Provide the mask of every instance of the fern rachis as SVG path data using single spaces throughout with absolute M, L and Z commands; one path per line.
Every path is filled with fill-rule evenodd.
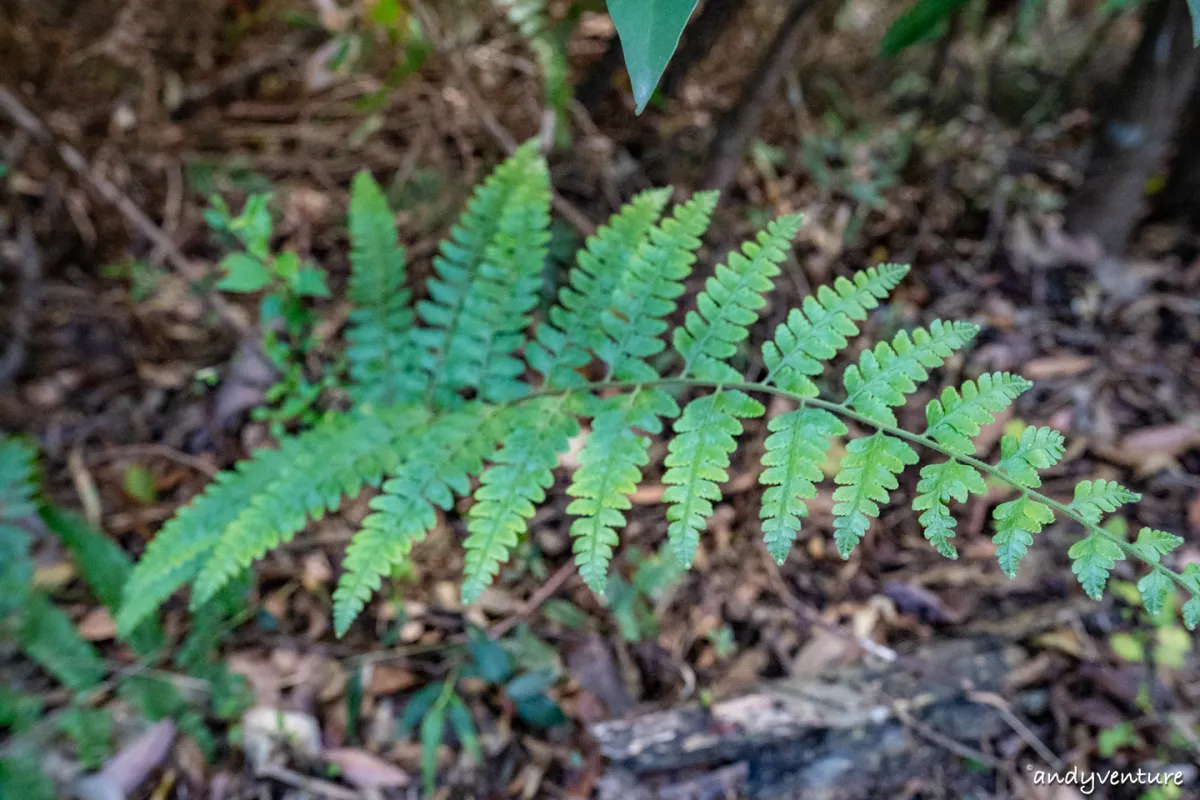
M 926 406 L 927 428 L 919 434 L 899 427 L 895 413 L 954 352 L 968 346 L 979 329 L 971 323 L 938 321 L 865 349 L 841 374 L 841 399 L 821 397 L 817 381 L 909 269 L 886 263 L 840 279 L 801 302 L 761 347 L 765 378 L 749 382 L 730 362 L 747 343 L 801 221 L 782 216 L 718 267 L 670 337 L 666 335 L 717 199 L 703 192 L 664 213 L 668 193 L 658 189 L 638 196 L 586 243 L 553 309 L 531 326 L 546 248 L 549 199 L 546 164 L 527 144 L 479 189 L 438 255 L 426 299 L 409 312 L 401 251 L 384 200 L 363 180 L 352 209 L 358 280 L 351 299 L 362 303 L 372 285 L 392 293 L 349 331 L 358 409 L 330 417 L 228 473 L 165 528 L 135 571 L 119 622 L 127 631 L 184 582 L 196 581 L 193 601 L 201 601 L 270 548 L 365 486 L 383 486 L 347 555 L 335 602 L 336 630 L 344 632 L 389 572 L 405 560 L 457 497 L 475 497 L 467 514 L 465 600 L 479 596 L 520 540 L 537 505 L 543 501 L 568 440 L 590 419 L 586 442 L 566 490 L 576 564 L 589 587 L 602 592 L 633 493 L 650 458 L 649 442 L 672 422 L 663 477 L 671 550 L 682 564 L 691 563 L 746 420 L 764 415 L 764 398 L 775 395 L 796 405 L 767 422 L 760 520 L 771 557 L 784 560 L 824 473 L 821 467 L 835 437 L 849 437 L 834 496 L 834 536 L 842 556 L 848 558 L 921 450 L 941 455 L 923 467 L 913 505 L 933 547 L 954 558 L 952 503 L 983 492 L 985 477 L 1013 487 L 1017 496 L 995 507 L 997 556 L 1004 572 L 1014 574 L 1033 537 L 1055 518 L 1074 520 L 1088 533 L 1069 552 L 1086 592 L 1097 595 L 1116 561 L 1129 556 L 1150 566 L 1139 586 L 1148 608 L 1157 607 L 1174 584 L 1189 591 L 1185 622 L 1200 622 L 1200 567 L 1177 573 L 1166 566 L 1177 537 L 1147 528 L 1133 544 L 1101 527 L 1102 516 L 1137 496 L 1110 481 L 1083 481 L 1069 504 L 1041 494 L 1039 474 L 1062 456 L 1062 436 L 1044 427 L 1004 436 L 995 466 L 976 457 L 974 439 L 1029 383 L 998 372 L 946 390 Z M 672 377 L 658 371 L 669 340 L 681 369 Z

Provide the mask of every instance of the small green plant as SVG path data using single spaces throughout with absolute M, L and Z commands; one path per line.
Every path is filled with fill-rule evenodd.
M 911 126 L 904 123 L 897 127 L 874 131 L 863 128 L 850 128 L 836 113 L 825 114 L 825 132 L 806 137 L 802 143 L 801 158 L 812 180 L 826 198 L 844 199 L 854 206 L 842 238 L 848 243 L 855 241 L 869 214 L 886 208 L 883 191 L 897 184 L 904 164 L 908 161 L 912 135 Z
M 233 216 L 221 196 L 214 196 L 204 216 L 210 227 L 228 243 L 238 246 L 220 261 L 223 277 L 216 288 L 235 293 L 262 293 L 259 305 L 259 322 L 263 335 L 263 353 L 280 374 L 280 379 L 266 391 L 265 404 L 256 409 L 256 418 L 269 421 L 275 434 L 280 435 L 287 424 L 297 420 L 307 424 L 317 420 L 316 404 L 322 391 L 336 384 L 333 370 L 327 369 L 318 379 L 309 378 L 307 360 L 315 345 L 312 334 L 315 316 L 310 305 L 310 299 L 329 296 L 324 270 L 304 263 L 294 251 L 273 253 L 270 247 L 273 229 L 269 194 L 251 194 L 239 215 Z
M 518 637 L 498 643 L 476 629 L 469 629 L 466 650 L 453 666 L 449 678 L 426 685 L 410 697 L 398 725 L 399 736 L 406 737 L 419 727 L 419 736 L 422 747 L 422 772 L 425 795 L 432 794 L 436 775 L 437 751 L 443 740 L 447 721 L 466 753 L 479 765 L 483 762 L 482 749 L 470 711 L 459 693 L 459 680 L 477 679 L 512 706 L 517 716 L 527 724 L 540 728 L 553 727 L 566 721 L 565 715 L 546 691 L 558 678 L 557 670 L 528 658 L 530 648 Z M 525 630 L 524 639 L 531 636 Z
M 90 705 L 109 677 L 110 667 L 93 645 L 83 639 L 68 615 L 44 592 L 33 587 L 32 528 L 39 522 L 62 542 L 94 596 L 114 614 L 133 564 L 118 545 L 77 516 L 40 501 L 35 448 L 23 439 L 0 434 L 0 638 L 12 639 L 22 653 L 71 694 L 70 702 L 50 716 L 43 713 L 41 699 L 14 686 L 0 688 L 0 729 L 7 729 L 14 737 L 0 753 L 0 797 L 28 798 L 53 797 L 53 789 L 37 768 L 36 752 L 22 739 L 48 718 L 71 741 L 81 765 L 91 770 L 110 755 L 113 724 L 107 709 Z M 136 674 L 112 682 L 148 721 L 170 717 L 210 755 L 215 751 L 207 716 L 226 721 L 239 715 L 249 701 L 246 683 L 217 662 L 213 654 L 232 617 L 244 604 L 233 586 L 194 617 L 191 634 L 172 648 L 156 619 L 148 617 L 122 636 L 122 641 L 146 666 L 166 665 L 208 683 L 207 707 L 185 698 L 167 678 Z
M 1003 570 L 1013 576 L 1035 534 L 1057 517 L 1076 522 L 1087 534 L 1069 549 L 1074 571 L 1088 595 L 1099 599 L 1115 562 L 1131 556 L 1149 567 L 1137 586 L 1146 609 L 1156 614 L 1177 585 L 1193 595 L 1182 608 L 1187 626 L 1200 622 L 1200 566 L 1174 572 L 1166 563 L 1182 538 L 1145 527 L 1133 543 L 1101 527 L 1102 517 L 1139 496 L 1112 481 L 1083 480 L 1068 503 L 1040 493 L 1039 473 L 1063 456 L 1063 436 L 1044 426 L 1004 436 L 998 464 L 980 461 L 972 438 L 1031 384 L 1019 376 L 1001 372 L 978 375 L 928 401 L 923 431 L 900 428 L 896 414 L 932 371 L 976 337 L 976 324 L 940 320 L 868 347 L 843 371 L 838 394 L 822 374 L 909 269 L 886 263 L 837 280 L 803 301 L 761 346 L 765 375 L 752 381 L 734 366 L 802 220 L 792 215 L 776 219 L 716 269 L 677 329 L 669 326 L 717 200 L 714 193 L 698 193 L 662 217 L 670 192 L 644 191 L 587 241 L 553 308 L 534 324 L 549 238 L 550 194 L 546 161 L 527 143 L 478 188 L 436 258 L 424 299 L 413 306 L 404 287 L 405 257 L 381 191 L 366 174 L 356 178 L 350 212 L 353 315 L 347 336 L 354 409 L 327 413 L 311 427 L 223 473 L 152 540 L 128 584 L 117 623 L 129 633 L 184 583 L 192 583 L 191 604 L 200 608 L 264 554 L 368 486 L 380 489 L 347 552 L 334 601 L 335 630 L 344 633 L 395 567 L 404 563 L 458 496 L 475 497 L 466 517 L 464 602 L 476 600 L 518 545 L 582 419 L 591 428 L 567 490 L 575 560 L 584 581 L 602 595 L 633 493 L 650 458 L 650 437 L 671 428 L 664 467 L 668 547 L 682 569 L 690 566 L 724 483 L 744 420 L 762 417 L 767 409 L 755 396 L 778 396 L 796 407 L 769 420 L 763 460 L 761 520 L 766 546 L 780 563 L 788 556 L 835 438 L 848 439 L 835 481 L 833 534 L 840 556 L 848 559 L 898 485 L 900 472 L 921 462 L 914 445 L 938 456 L 921 468 L 914 504 L 932 547 L 955 559 L 953 502 L 985 493 L 984 475 L 1013 487 L 1017 497 L 995 508 L 997 553 Z

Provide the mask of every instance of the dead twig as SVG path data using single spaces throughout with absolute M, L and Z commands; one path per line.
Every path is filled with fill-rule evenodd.
M 555 594 L 576 572 L 576 564 L 572 561 L 568 561 L 559 568 L 530 598 L 516 613 L 493 626 L 489 633 L 489 637 L 493 639 L 499 639 L 521 622 L 525 620 L 547 600 Z
M 27 220 L 22 219 L 18 230 L 17 245 L 18 253 L 15 262 L 18 272 L 18 285 L 16 306 L 12 314 L 12 322 L 9 340 L 0 359 L 0 388 L 14 380 L 24 364 L 26 348 L 32 329 L 35 308 L 40 292 L 41 264 L 31 227 Z
M 1010 705 L 1004 698 L 992 692 L 976 691 L 969 691 L 966 696 L 974 702 L 986 705 L 997 710 L 1005 721 L 1022 740 L 1038 753 L 1039 757 L 1056 772 L 1062 771 L 1065 767 L 1063 760 L 1058 758 L 1037 736 L 1023 721 L 1012 712 Z
M 0 110 L 35 140 L 55 148 L 60 158 L 67 167 L 85 180 L 97 194 L 110 203 L 144 236 L 162 253 L 165 261 L 190 283 L 200 283 L 208 277 L 204 268 L 188 259 L 169 236 L 114 184 L 105 177 L 92 169 L 86 158 L 75 148 L 57 137 L 5 87 L 0 86 Z M 242 311 L 217 293 L 209 293 L 204 299 L 218 315 L 241 335 L 250 331 L 250 322 Z
M 162 457 L 212 477 L 221 470 L 205 459 L 187 454 L 165 444 L 148 443 L 142 444 L 120 445 L 109 447 L 94 456 L 95 460 L 104 460 L 124 458 L 151 457 Z

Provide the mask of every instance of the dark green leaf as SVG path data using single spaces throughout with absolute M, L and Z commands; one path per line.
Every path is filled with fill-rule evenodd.
M 511 660 L 508 654 L 500 644 L 490 639 L 480 631 L 473 629 L 469 635 L 468 648 L 472 659 L 479 672 L 479 677 L 492 684 L 498 684 L 508 679 L 512 672 Z
M 567 721 L 565 715 L 557 704 L 547 696 L 543 694 L 536 694 L 517 703 L 516 708 L 518 716 L 527 723 L 537 728 L 550 728 L 561 724 Z
M 422 750 L 422 759 L 421 757 L 423 787 L 426 795 L 432 794 L 436 777 L 437 761 L 437 751 L 442 741 L 446 717 L 446 709 L 444 705 L 439 704 L 423 717 L 420 729 L 420 739 Z
M 683 30 L 697 4 L 697 0 L 608 0 L 608 8 L 619 35 L 634 94 L 637 114 L 643 111 L 677 46 Z
M 404 712 L 398 724 L 397 735 L 401 738 L 406 738 L 416 726 L 418 721 L 432 708 L 444 689 L 444 682 L 439 681 L 424 687 L 412 695 L 405 707 Z
M 966 4 L 966 0 L 918 0 L 892 24 L 885 34 L 881 43 L 881 54 L 885 57 L 892 57 L 913 45 L 932 37 L 955 11 Z
M 555 676 L 550 672 L 545 670 L 525 673 L 513 679 L 506 687 L 506 693 L 515 703 L 525 700 L 545 691 L 554 682 Z
M 447 708 L 448 716 L 456 735 L 464 748 L 477 765 L 483 764 L 483 754 L 478 735 L 468 708 L 457 694 L 450 696 Z

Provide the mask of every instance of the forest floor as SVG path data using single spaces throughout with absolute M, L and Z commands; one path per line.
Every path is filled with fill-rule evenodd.
M 38 437 L 49 497 L 86 515 L 133 554 L 218 471 L 270 439 L 247 415 L 271 380 L 232 328 L 213 315 L 180 266 L 213 276 L 219 252 L 201 216 L 212 192 L 238 203 L 248 190 L 271 190 L 281 211 L 280 242 L 326 268 L 338 298 L 348 271 L 343 223 L 351 174 L 368 167 L 389 189 L 416 285 L 471 188 L 504 154 L 504 141 L 534 137 L 544 126 L 538 69 L 522 39 L 491 12 L 463 22 L 442 7 L 436 51 L 422 69 L 382 92 L 396 56 L 380 46 L 341 74 L 322 65 L 341 21 L 333 10 L 302 23 L 242 1 L 37 3 L 20 0 L 0 14 L 0 83 L 154 226 L 135 223 L 49 146 L 0 114 L 0 243 L 6 264 L 23 264 L 36 301 L 21 307 L 20 277 L 5 265 L 0 330 L 24 313 L 33 320 L 21 370 L 0 391 L 0 429 Z M 1200 669 L 1177 623 L 1152 626 L 1120 587 L 1101 605 L 1085 601 L 1065 553 L 1080 532 L 1057 524 L 1041 535 L 1013 581 L 998 569 L 988 526 L 1001 489 L 967 503 L 958 532 L 959 560 L 947 562 L 929 547 L 910 507 L 891 505 L 848 562 L 832 547 L 829 486 L 823 487 L 791 559 L 776 568 L 759 540 L 757 465 L 766 425 L 749 425 L 694 569 L 646 610 L 617 618 L 578 581 L 570 564 L 563 478 L 533 522 L 530 543 L 476 608 L 458 606 L 461 524 L 451 517 L 417 551 L 415 568 L 340 641 L 330 630 L 330 600 L 342 553 L 366 501 L 318 523 L 259 563 L 254 614 L 221 645 L 226 661 L 249 678 L 257 704 L 311 714 L 326 748 L 343 745 L 420 775 L 420 744 L 396 737 L 394 722 L 415 690 L 445 676 L 469 625 L 507 633 L 520 660 L 551 666 L 561 678 L 551 691 L 569 722 L 543 731 L 515 718 L 512 703 L 481 682 L 463 688 L 490 758 L 481 770 L 456 763 L 443 790 L 472 796 L 585 797 L 606 769 L 585 726 L 612 714 L 732 693 L 767 678 L 853 664 L 863 658 L 861 639 L 889 647 L 998 629 L 1030 656 L 1006 689 L 1042 700 L 997 747 L 1009 766 L 1031 760 L 1031 738 L 1070 764 L 1196 763 L 1200 755 Z M 1014 370 L 1037 384 L 983 439 L 994 450 L 1006 424 L 1049 424 L 1067 435 L 1067 456 L 1048 475 L 1045 492 L 1066 499 L 1080 478 L 1116 478 L 1145 497 L 1127 516 L 1130 530 L 1145 524 L 1185 536 L 1179 563 L 1200 562 L 1200 236 L 1169 221 L 1145 224 L 1129 259 L 1103 269 L 1070 260 L 1055 215 L 1078 178 L 1089 117 L 1072 103 L 1054 105 L 1045 120 L 1025 125 L 979 101 L 978 52 L 956 47 L 934 93 L 922 75 L 935 54 L 930 46 L 894 63 L 875 59 L 878 24 L 821 36 L 814 31 L 786 79 L 786 101 L 772 106 L 707 239 L 694 282 L 773 213 L 804 211 L 807 223 L 758 334 L 771 329 L 816 285 L 880 261 L 911 262 L 913 271 L 888 308 L 868 322 L 864 342 L 937 319 L 973 319 L 984 327 L 976 345 L 926 384 L 902 421 L 919 425 L 925 403 L 945 386 L 989 370 Z M 591 115 L 577 107 L 569 122 L 570 145 L 549 153 L 554 187 L 577 213 L 557 224 L 560 239 L 575 242 L 639 189 L 669 183 L 686 192 L 702 180 L 710 131 L 752 67 L 761 41 L 750 24 L 724 36 L 721 55 L 697 64 L 670 99 L 635 118 L 621 80 Z M 213 764 L 180 745 L 153 796 L 284 797 L 287 779 L 254 777 L 238 750 L 223 739 Z M 115 665 L 130 663 L 106 612 L 87 599 L 65 553 L 47 540 L 38 547 L 38 575 Z M 655 450 L 614 567 L 627 573 L 664 538 L 660 448 Z M 932 798 L 966 787 L 1002 796 L 1021 776 L 976 776 L 966 758 L 956 772 L 912 789 Z M 587 17 L 569 44 L 575 78 L 604 52 L 607 20 Z M 1048 85 L 1061 63 L 1025 67 L 1014 58 L 994 74 L 993 87 Z M 346 318 L 343 302 L 322 303 L 321 353 L 332 347 Z M 0 652 L 0 679 L 39 680 Z M 1127 33 L 1117 26 L 1100 48 L 1116 65 Z M 166 610 L 169 631 L 182 632 L 188 619 L 178 600 Z M 348 785 L 293 761 L 286 774 Z M 1113 577 L 1136 581 L 1134 569 L 1120 563 Z M 155 246 L 153 227 L 179 250 Z M 755 8 L 764 31 L 775 13 Z

